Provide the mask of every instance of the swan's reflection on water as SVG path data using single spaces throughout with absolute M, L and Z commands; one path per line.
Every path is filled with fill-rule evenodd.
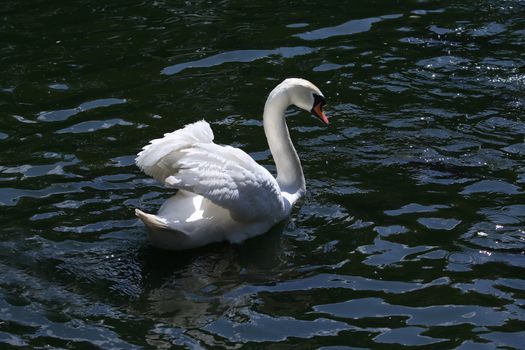
M 267 314 L 256 309 L 263 303 L 258 294 L 259 285 L 272 286 L 284 281 L 296 278 L 298 273 L 289 260 L 294 250 L 291 237 L 282 234 L 288 222 L 283 222 L 264 235 L 247 241 L 240 245 L 216 244 L 193 251 L 179 252 L 166 252 L 151 248 L 145 249 L 143 257 L 143 271 L 148 271 L 143 280 L 143 291 L 141 297 L 130 305 L 130 313 L 146 317 L 157 325 L 149 334 L 151 344 L 161 348 L 174 341 L 179 344 L 199 342 L 212 346 L 226 346 L 226 342 L 249 342 L 280 341 L 289 337 L 310 338 L 319 335 L 332 335 L 348 327 L 347 323 L 321 318 L 304 320 L 286 316 L 282 317 Z
M 132 304 L 132 308 L 154 320 L 175 326 L 192 328 L 205 326 L 219 317 L 236 309 L 249 305 L 253 302 L 250 297 L 239 299 L 224 297 L 228 292 L 245 284 L 261 284 L 274 283 L 287 274 L 287 256 L 291 254 L 289 238 L 282 235 L 287 222 L 282 222 L 267 233 L 239 245 L 217 244 L 191 251 L 177 252 L 162 251 L 152 247 L 145 248 L 142 255 L 143 265 L 142 270 L 147 273 L 143 276 L 143 288 L 141 297 Z

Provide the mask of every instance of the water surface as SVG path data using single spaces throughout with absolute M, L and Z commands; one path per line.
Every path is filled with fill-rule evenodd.
M 525 343 L 525 142 L 525 29 L 524 1 L 388 1 L 276 2 L 131 1 L 23 2 L 7 0 L 0 5 L 0 68 L 0 277 L 0 344 L 2 348 L 215 348 L 430 349 L 521 349 Z M 294 75 L 314 81 L 328 98 L 327 112 L 332 120 L 328 129 L 304 113 L 290 110 L 288 123 L 306 174 L 308 193 L 289 220 L 268 233 L 237 246 L 219 244 L 188 252 L 163 252 L 148 246 L 145 229 L 134 217 L 133 209 L 154 212 L 171 193 L 136 169 L 133 156 L 151 139 L 203 118 L 211 123 L 217 142 L 240 147 L 273 172 L 274 168 L 262 131 L 261 116 L 266 94 L 281 80 Z

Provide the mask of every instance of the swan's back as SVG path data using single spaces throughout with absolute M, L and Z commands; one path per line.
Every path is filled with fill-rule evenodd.
M 275 221 L 281 220 L 285 214 L 285 207 L 279 186 L 273 176 L 242 150 L 229 146 L 224 146 L 213 143 L 213 133 L 208 123 L 203 120 L 189 125 L 177 131 L 167 134 L 163 138 L 154 140 L 141 151 L 136 160 L 137 165 L 147 174 L 162 182 L 167 186 L 200 195 L 215 204 L 229 211 L 233 219 L 240 222 Z

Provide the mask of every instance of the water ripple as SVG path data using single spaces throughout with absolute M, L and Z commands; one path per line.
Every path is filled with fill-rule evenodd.
M 124 99 L 112 98 L 105 98 L 86 102 L 79 105 L 78 107 L 67 109 L 51 111 L 46 111 L 38 113 L 37 118 L 39 121 L 50 122 L 64 121 L 77 114 L 97 108 L 106 107 L 114 105 L 122 104 L 128 102 Z
M 134 124 L 121 119 L 110 119 L 108 120 L 104 120 L 90 121 L 82 122 L 66 128 L 56 131 L 56 133 L 61 134 L 65 134 L 72 133 L 72 134 L 93 132 L 96 131 L 110 128 L 117 125 L 122 126 L 129 126 Z
M 226 63 L 235 62 L 250 62 L 275 55 L 281 56 L 284 58 L 291 58 L 312 53 L 316 51 L 316 49 L 300 46 L 298 47 L 283 47 L 271 50 L 241 50 L 224 52 L 198 60 L 172 65 L 165 68 L 161 71 L 162 74 L 169 75 L 173 75 L 189 68 L 207 68 L 212 67 Z
M 449 326 L 463 324 L 470 324 L 478 326 L 492 327 L 504 325 L 509 319 L 522 320 L 519 314 L 515 314 L 510 312 L 500 312 L 488 307 L 461 305 L 447 305 L 420 307 L 409 307 L 401 305 L 393 305 L 386 302 L 380 298 L 366 298 L 362 299 L 356 299 L 340 303 L 314 306 L 314 310 L 321 313 L 327 313 L 334 316 L 342 318 L 352 318 L 356 319 L 365 318 L 379 318 L 401 316 L 407 316 L 406 325 L 437 326 Z
M 296 338 L 312 338 L 316 336 L 333 336 L 344 330 L 351 328 L 343 322 L 322 318 L 309 321 L 296 319 L 288 317 L 273 317 L 251 311 L 246 311 L 238 316 L 247 319 L 241 322 L 224 318 L 213 322 L 205 327 L 206 330 L 234 342 L 255 342 L 282 341 L 291 337 Z
M 333 27 L 328 27 L 293 35 L 304 40 L 320 40 L 338 36 L 352 35 L 355 34 L 369 31 L 374 23 L 389 19 L 397 19 L 402 17 L 402 14 L 395 14 L 391 15 L 387 15 L 379 17 L 374 17 L 349 21 Z

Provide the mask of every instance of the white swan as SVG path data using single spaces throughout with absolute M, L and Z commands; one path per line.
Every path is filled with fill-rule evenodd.
M 208 123 L 204 121 L 194 123 L 152 141 L 137 156 L 136 163 L 143 171 L 166 185 L 180 190 L 162 205 L 157 215 L 148 214 L 138 209 L 134 212 L 148 228 L 150 241 L 153 246 L 164 249 L 177 250 L 189 249 L 220 241 L 236 243 L 265 232 L 289 215 L 293 205 L 305 192 L 305 182 L 301 164 L 290 138 L 284 115 L 287 108 L 292 104 L 315 115 L 325 123 L 329 123 L 322 109 L 325 99 L 319 89 L 307 80 L 295 78 L 285 80 L 270 93 L 265 104 L 263 119 L 264 130 L 277 169 L 277 178 L 273 177 L 268 170 L 255 162 L 250 156 L 240 149 L 213 143 L 213 133 Z

